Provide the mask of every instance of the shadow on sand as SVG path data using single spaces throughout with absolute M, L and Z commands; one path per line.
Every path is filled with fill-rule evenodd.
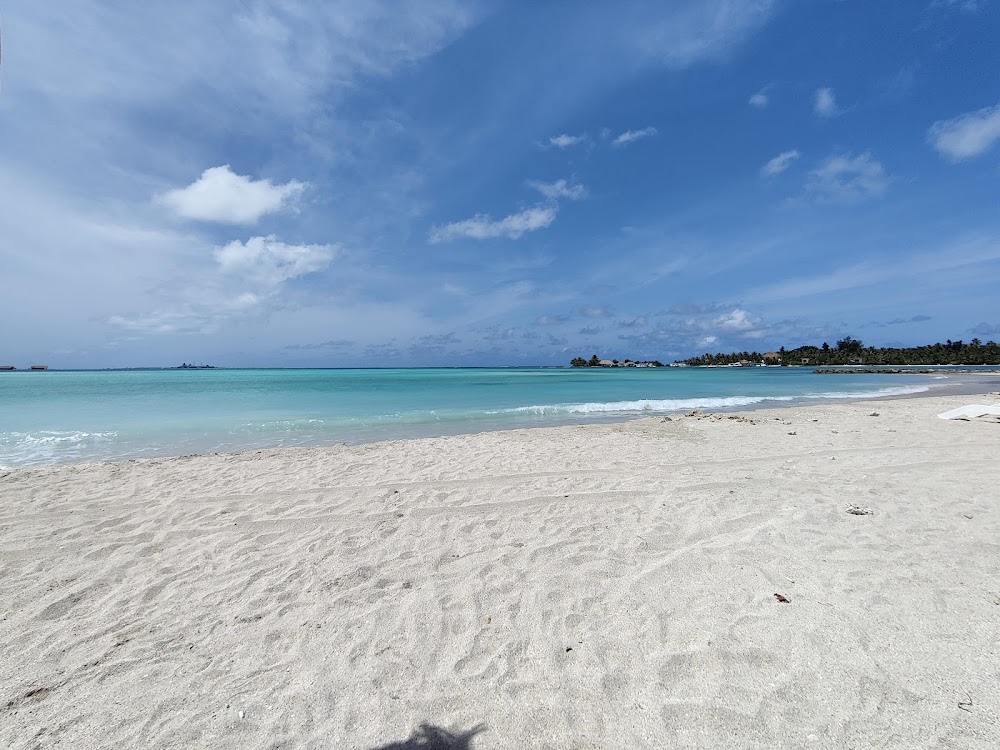
M 485 726 L 481 724 L 465 732 L 455 734 L 445 729 L 424 723 L 407 739 L 378 747 L 372 750 L 472 750 L 472 738 L 485 730 Z

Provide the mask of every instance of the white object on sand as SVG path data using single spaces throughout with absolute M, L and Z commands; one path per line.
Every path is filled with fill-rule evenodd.
M 1000 405 L 993 405 L 971 404 L 942 413 L 937 416 L 943 419 L 950 419 L 969 420 L 989 415 L 993 415 L 1000 416 Z

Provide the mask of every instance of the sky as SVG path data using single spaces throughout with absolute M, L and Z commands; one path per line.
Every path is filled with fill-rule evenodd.
M 444 366 L 566 364 L 574 356 L 671 360 L 707 352 L 771 350 L 851 336 L 873 345 L 917 345 L 950 339 L 1000 340 L 1000 0 L 673 0 L 669 3 L 248 0 L 48 0 L 3 2 L 0 82 L 0 364 L 95 368 L 209 363 L 219 366 Z

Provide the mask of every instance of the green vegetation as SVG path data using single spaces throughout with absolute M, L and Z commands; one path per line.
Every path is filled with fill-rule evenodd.
M 711 354 L 684 360 L 685 364 L 694 366 L 735 364 L 744 361 L 754 364 L 765 362 L 773 364 L 822 366 L 833 365 L 861 365 L 868 366 L 891 365 L 1000 365 L 1000 345 L 992 341 L 984 343 L 976 337 L 967 343 L 960 340 L 909 348 L 865 347 L 863 342 L 849 336 L 839 340 L 833 348 L 825 342 L 820 346 L 805 346 L 786 350 L 784 346 L 776 353 L 743 352 Z

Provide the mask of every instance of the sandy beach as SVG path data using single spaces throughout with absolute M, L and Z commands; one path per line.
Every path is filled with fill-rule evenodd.
M 991 748 L 1000 744 L 1000 425 L 990 420 L 946 421 L 935 415 L 969 403 L 1000 404 L 1000 397 L 953 395 L 525 430 L 315 449 L 293 449 L 7 471 L 0 480 L 0 746 L 15 748 L 476 748 Z

